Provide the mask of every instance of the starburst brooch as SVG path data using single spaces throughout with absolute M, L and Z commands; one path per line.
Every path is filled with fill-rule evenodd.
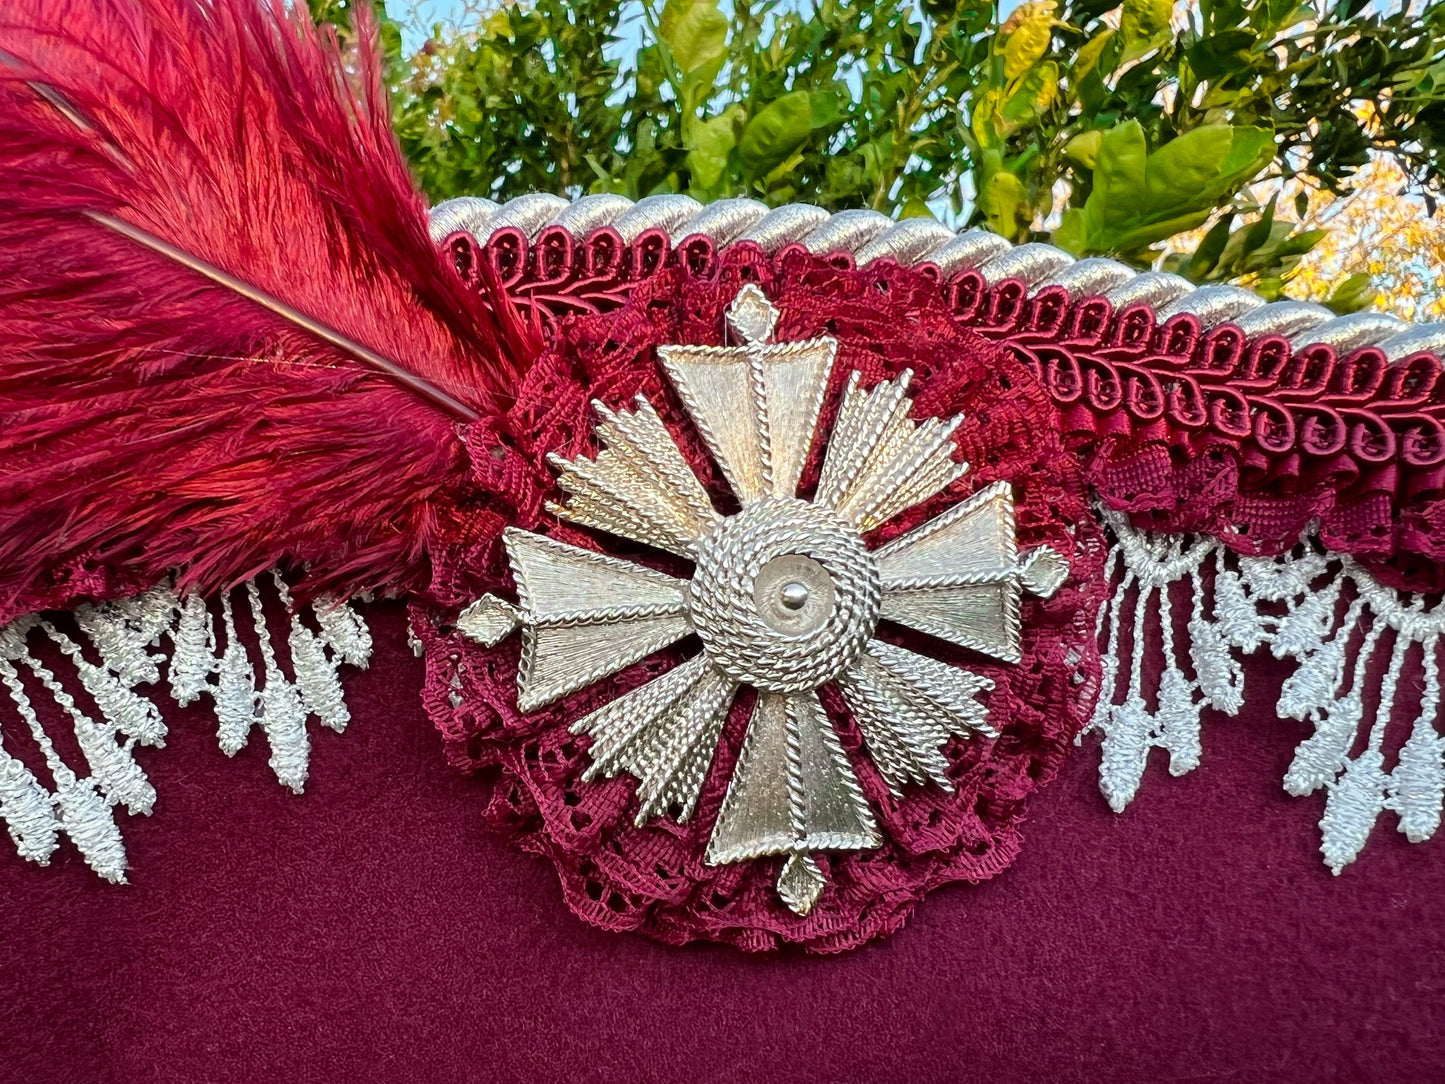
M 595 404 L 601 450 L 594 458 L 553 459 L 566 499 L 548 510 L 580 525 L 675 554 L 695 563 L 692 581 L 516 528 L 503 534 L 520 602 L 485 596 L 463 611 L 457 627 L 470 638 L 491 647 L 520 626 L 525 636 L 518 677 L 518 709 L 531 712 L 695 633 L 703 650 L 684 663 L 573 722 L 572 732 L 591 736 L 589 779 L 627 771 L 639 779 L 637 824 L 658 816 L 691 817 L 731 706 L 742 685 L 756 689 L 756 704 L 704 858 L 712 866 L 786 854 L 776 885 L 782 900 L 799 915 L 808 914 L 826 884 L 812 853 L 876 848 L 880 830 L 818 694 L 820 685 L 835 684 L 857 720 L 867 753 L 894 794 L 914 783 L 951 789 L 943 747 L 952 735 L 997 736 L 978 697 L 993 686 L 988 678 L 887 642 L 874 634 L 886 620 L 1004 661 L 1020 660 L 1020 593 L 1051 596 L 1069 574 L 1065 560 L 1047 546 L 1018 554 L 1010 484 L 998 481 L 876 550 L 867 547 L 865 535 L 945 489 L 969 470 L 954 458 L 953 434 L 961 419 L 912 421 L 908 373 L 864 391 L 856 371 L 849 379 L 811 501 L 798 496 L 836 355 L 835 339 L 770 343 L 779 313 L 760 290 L 749 284 L 734 299 L 726 319 L 737 346 L 660 346 L 659 361 L 742 507 L 721 516 L 652 405 L 641 395 L 630 413 Z

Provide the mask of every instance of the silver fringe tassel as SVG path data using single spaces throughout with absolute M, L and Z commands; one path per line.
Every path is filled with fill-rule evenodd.
M 125 882 L 126 857 L 114 806 L 133 814 L 150 814 L 157 794 L 135 757 L 136 746 L 163 747 L 167 729 L 158 707 L 140 691 L 164 680 L 175 702 L 184 705 L 206 696 L 213 701 L 220 747 L 233 756 L 259 726 L 271 748 L 270 766 L 283 784 L 299 794 L 307 778 L 310 744 L 308 718 L 340 733 L 350 721 L 338 676 L 341 665 L 367 666 L 373 644 L 362 616 L 347 603 L 319 602 L 302 610 L 294 607 L 283 578 L 272 572 L 265 590 L 254 580 L 212 604 L 196 595 L 177 596 L 168 582 L 132 598 L 76 609 L 69 623 L 43 615 L 25 616 L 0 628 L 0 681 L 35 749 L 27 764 L 0 740 L 0 815 L 20 855 L 45 866 L 65 834 L 94 871 L 110 882 Z M 62 759 L 30 697 L 44 692 L 68 721 L 88 773 Z M 283 621 L 290 674 L 283 669 L 272 629 Z M 36 773 L 42 762 L 50 784 Z
M 1264 650 L 1296 664 L 1277 701 L 1278 716 L 1310 723 L 1314 732 L 1300 742 L 1284 779 L 1285 791 L 1297 797 L 1325 790 L 1321 852 L 1335 874 L 1359 855 L 1381 812 L 1396 812 L 1399 830 L 1415 843 L 1430 838 L 1439 827 L 1445 791 L 1445 739 L 1440 732 L 1440 655 L 1445 633 L 1445 603 L 1385 588 L 1348 556 L 1324 551 L 1311 538 L 1278 558 L 1240 558 L 1212 537 L 1154 535 L 1134 530 L 1123 515 L 1102 513 L 1116 540 L 1106 570 L 1116 587 L 1098 620 L 1104 662 L 1104 689 L 1089 728 L 1102 732 L 1101 789 L 1112 807 L 1120 812 L 1137 793 L 1151 748 L 1165 749 L 1174 776 L 1193 770 L 1201 758 L 1201 715 L 1206 707 L 1234 716 L 1243 705 L 1245 673 L 1239 655 Z M 1386 771 L 1386 733 L 1398 709 L 1413 717 L 1411 731 Z M 1158 686 L 1146 696 L 1143 677 L 1149 659 L 1162 665 Z M 1189 606 L 1187 623 L 1176 619 L 1174 609 Z

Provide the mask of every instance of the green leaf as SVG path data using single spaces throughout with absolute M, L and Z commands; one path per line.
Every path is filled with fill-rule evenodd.
M 1198 248 L 1180 268 L 1180 273 L 1197 282 L 1204 281 L 1215 268 L 1230 238 L 1230 228 L 1235 216 L 1229 213 L 1223 217 L 1205 236 Z
M 1147 222 L 1130 230 L 1119 232 L 1112 236 L 1107 250 L 1123 254 L 1131 254 L 1181 233 L 1196 229 L 1204 224 L 1212 212 L 1210 208 L 1199 211 Z
M 740 161 L 746 173 L 753 178 L 763 177 L 791 156 L 807 139 L 812 129 L 812 114 L 811 95 L 806 91 L 793 91 L 779 97 L 748 121 L 738 146 Z
M 912 197 L 904 203 L 899 213 L 900 220 L 911 218 L 934 218 L 933 213 L 926 202 L 916 197 Z
M 1098 140 L 1090 193 L 1079 218 L 1071 218 L 1065 236 L 1072 251 L 1130 253 L 1180 232 L 1193 229 L 1206 222 L 1219 202 L 1232 194 L 1274 158 L 1273 134 L 1263 129 L 1222 125 L 1200 126 L 1149 154 L 1143 129 L 1137 120 L 1128 120 L 1103 133 Z M 1092 148 L 1086 143 L 1078 150 L 1084 155 Z
M 1173 7 L 1173 0 L 1123 0 L 1119 31 L 1125 43 L 1126 53 L 1142 53 L 1172 38 L 1170 23 Z
M 862 163 L 862 172 L 864 184 L 869 187 L 876 187 L 881 179 L 884 163 L 891 158 L 893 138 L 891 132 L 886 132 L 858 149 Z
M 1001 90 L 990 89 L 976 96 L 973 103 L 971 121 L 971 132 L 978 143 L 986 147 L 996 147 L 1002 139 L 1004 125 L 1002 114 L 1002 106 L 1004 102 L 1004 94 Z
M 1276 248 L 1276 255 L 1281 257 L 1300 256 L 1312 250 L 1318 243 L 1326 238 L 1330 234 L 1327 229 L 1302 230 L 1289 236 Z
M 1053 103 L 1058 92 L 1059 76 L 1058 65 L 1051 60 L 1032 67 L 1019 83 L 1018 87 L 1003 106 L 1001 113 L 1004 131 L 1011 132 L 1043 115 Z
M 742 106 L 735 105 L 719 116 L 691 125 L 685 143 L 688 150 L 686 162 L 694 188 L 706 194 L 718 187 L 727 168 L 729 154 L 737 144 L 737 133 L 747 115 Z
M 1326 302 L 1327 306 L 1340 315 L 1362 310 L 1370 306 L 1376 299 L 1378 295 L 1367 274 L 1357 273 L 1349 276 L 1334 292 Z
M 1032 223 L 1032 210 L 1028 203 L 1026 189 L 1019 177 L 1006 170 L 1000 169 L 991 174 L 978 193 L 977 204 L 989 226 L 994 232 L 1012 240 L 1020 238 Z
M 1247 254 L 1261 249 L 1270 241 L 1274 226 L 1275 211 L 1278 199 L 1278 192 L 1269 201 L 1259 219 L 1249 227 L 1245 233 L 1242 250 Z M 1289 233 L 1289 227 L 1285 226 L 1285 233 Z
M 1143 129 L 1137 121 L 1130 120 L 1107 131 L 1101 137 L 1093 178 L 1094 187 L 1085 208 L 1091 224 L 1104 227 L 1126 224 L 1142 211 L 1145 194 L 1148 151 Z
M 485 18 L 481 24 L 481 33 L 488 37 L 511 40 L 510 20 L 505 10 L 497 10 Z
M 1273 133 L 1265 129 L 1222 125 L 1205 125 L 1185 133 L 1150 156 L 1147 200 L 1151 206 L 1184 207 L 1197 206 L 1206 201 L 1210 204 L 1223 195 L 1232 194 L 1266 167 L 1274 158 L 1276 147 Z
M 1085 211 L 1081 208 L 1071 208 L 1064 213 L 1059 226 L 1053 233 L 1050 239 L 1054 245 L 1076 256 L 1083 256 L 1089 249 L 1089 234 Z
M 1114 41 L 1115 31 L 1106 29 L 1095 36 L 1078 49 L 1072 68 L 1072 74 L 1076 81 L 1091 72 L 1099 65 L 1107 47 Z
M 660 17 L 658 27 L 659 38 L 668 48 L 681 74 L 686 75 L 696 72 L 710 64 L 720 63 L 725 57 L 728 19 L 718 8 L 716 0 L 667 0 Z
M 1103 136 L 1101 131 L 1096 130 L 1082 133 L 1072 138 L 1064 147 L 1064 154 L 1071 161 L 1088 170 L 1093 170 L 1096 164 Z
M 847 116 L 847 105 L 849 98 L 849 92 L 845 83 L 835 82 L 830 87 L 816 88 L 809 91 L 810 122 L 812 130 L 826 129 L 836 124 Z
M 1221 80 L 1230 75 L 1245 75 L 1254 68 L 1250 52 L 1258 39 L 1251 32 L 1240 30 L 1231 30 L 1202 38 L 1187 46 L 1185 53 L 1190 66 L 1199 79 L 1209 81 Z

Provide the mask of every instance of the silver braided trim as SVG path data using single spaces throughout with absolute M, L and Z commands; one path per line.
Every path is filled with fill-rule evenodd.
M 587 196 L 573 202 L 559 196 L 533 193 L 501 204 L 475 196 L 444 201 L 431 210 L 430 231 L 435 242 L 462 231 L 483 242 L 500 229 L 515 228 L 532 238 L 547 226 L 560 226 L 580 240 L 599 228 L 613 227 L 629 242 L 649 229 L 663 229 L 676 243 L 701 234 L 720 246 L 739 240 L 754 241 L 771 251 L 796 242 L 817 253 L 848 251 L 861 267 L 884 257 L 906 264 L 932 263 L 947 276 L 976 269 L 992 284 L 1016 276 L 1035 289 L 1058 285 L 1077 295 L 1098 293 L 1118 307 L 1145 302 L 1157 308 L 1162 319 L 1189 312 L 1207 327 L 1234 322 L 1249 335 L 1280 334 L 1288 337 L 1294 349 L 1326 343 L 1342 354 L 1367 346 L 1379 347 L 1391 362 L 1422 352 L 1445 354 L 1445 323 L 1412 325 L 1380 312 L 1362 312 L 1339 317 L 1322 305 L 1290 300 L 1268 303 L 1250 291 L 1227 285 L 1197 286 L 1181 276 L 1155 271 L 1141 272 L 1106 257 L 1077 259 L 1050 245 L 1035 242 L 1018 246 L 978 228 L 958 233 L 930 219 L 895 220 L 877 212 L 857 209 L 833 213 L 809 204 L 791 204 L 772 209 L 749 198 L 726 199 L 706 205 L 684 195 L 655 195 L 634 202 L 613 194 Z
M 0 745 L 0 815 L 21 857 L 47 866 L 62 834 L 70 837 L 89 866 L 109 882 L 125 882 L 126 854 L 113 807 L 122 806 L 131 814 L 149 814 L 158 796 L 135 757 L 136 746 L 163 746 L 167 728 L 156 704 L 141 691 L 164 680 L 172 697 L 183 706 L 204 695 L 213 699 L 221 749 L 232 756 L 246 743 L 253 727 L 261 727 L 271 750 L 269 764 L 282 783 L 299 794 L 307 778 L 309 755 L 308 718 L 340 733 L 350 721 L 338 676 L 341 665 L 367 666 L 373 644 L 363 618 L 351 607 L 320 602 L 304 611 L 293 607 L 284 580 L 274 574 L 224 595 L 215 608 L 196 595 L 178 597 L 168 582 L 132 598 L 80 607 L 65 621 L 32 614 L 0 627 L 0 678 L 33 748 Z M 42 688 L 71 728 L 89 774 L 64 760 L 30 696 Z M 269 611 L 284 611 L 289 621 L 283 657 L 267 626 L 275 621 Z M 36 773 L 42 766 L 51 779 L 48 787 Z M 75 693 L 84 693 L 90 703 L 77 703 Z
M 1104 662 L 1103 690 L 1090 728 L 1102 733 L 1101 790 L 1115 811 L 1122 811 L 1137 793 L 1152 748 L 1165 750 L 1171 775 L 1188 773 L 1201 763 L 1201 721 L 1206 708 L 1235 716 L 1244 704 L 1246 672 L 1238 655 L 1263 651 L 1295 664 L 1275 706 L 1279 717 L 1309 724 L 1313 731 L 1299 743 L 1284 779 L 1285 790 L 1296 797 L 1326 791 L 1321 827 L 1323 859 L 1335 874 L 1359 855 L 1381 812 L 1395 811 L 1399 829 L 1412 843 L 1429 839 L 1439 827 L 1445 793 L 1445 737 L 1441 733 L 1440 666 L 1445 637 L 1445 603 L 1387 589 L 1347 555 L 1322 552 L 1309 538 L 1287 554 L 1270 558 L 1238 557 L 1213 538 L 1155 535 L 1134 530 L 1122 513 L 1103 513 L 1116 539 L 1106 571 L 1116 582 L 1113 597 L 1099 613 L 1100 644 Z M 1405 740 L 1386 741 L 1394 716 L 1412 718 Z M 1147 692 L 1144 674 L 1150 659 L 1161 665 L 1157 690 Z M 1387 772 L 1385 747 L 1400 749 Z

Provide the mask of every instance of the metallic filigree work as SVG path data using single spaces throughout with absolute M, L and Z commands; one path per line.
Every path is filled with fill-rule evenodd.
M 876 638 L 877 623 L 885 619 L 1011 663 L 1020 659 L 1020 601 L 1023 590 L 1050 596 L 1068 575 L 1067 563 L 1051 549 L 1017 553 L 1011 488 L 998 482 L 876 550 L 866 546 L 864 535 L 949 486 L 969 468 L 953 459 L 958 418 L 911 420 L 908 373 L 864 391 L 856 371 L 849 380 L 811 502 L 797 497 L 837 350 L 832 338 L 772 344 L 778 313 L 756 286 L 743 287 L 727 314 L 737 346 L 662 346 L 660 361 L 742 507 L 736 515 L 720 516 L 656 412 L 641 396 L 630 414 L 596 405 L 602 449 L 593 459 L 553 459 L 566 500 L 548 507 L 557 516 L 695 561 L 691 582 L 516 528 L 504 533 L 519 598 L 517 606 L 487 595 L 460 615 L 461 632 L 490 647 L 520 626 L 525 640 L 518 674 L 520 710 L 532 711 L 696 633 L 702 653 L 574 722 L 572 731 L 593 738 L 587 779 L 627 772 L 639 778 L 637 824 L 669 813 L 682 823 L 692 816 L 730 708 L 743 684 L 757 689 L 757 701 L 704 858 L 713 865 L 785 854 L 777 885 L 782 900 L 801 916 L 811 911 L 825 886 L 814 852 L 868 849 L 881 844 L 877 823 L 816 690 L 834 682 L 857 719 L 867 752 L 894 793 L 911 782 L 951 789 L 943 747 L 952 735 L 996 735 L 977 696 L 993 687 L 989 679 Z

